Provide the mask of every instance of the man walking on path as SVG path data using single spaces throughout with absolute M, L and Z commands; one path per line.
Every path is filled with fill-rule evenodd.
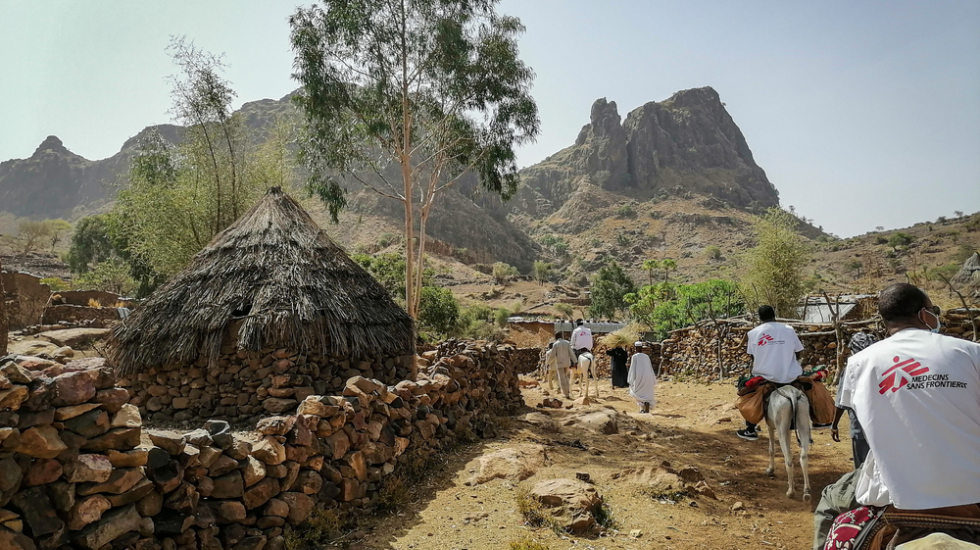
M 941 312 L 919 288 L 907 283 L 896 283 L 884 289 L 879 295 L 879 311 L 890 337 L 852 356 L 848 361 L 840 399 L 841 406 L 853 409 L 861 423 L 879 474 L 872 481 L 871 491 L 887 489 L 891 504 L 882 516 L 889 532 L 884 541 L 891 539 L 889 548 L 934 532 L 942 532 L 961 540 L 980 543 L 980 344 L 939 334 Z
M 570 343 L 562 338 L 562 332 L 556 332 L 555 341 L 552 346 L 551 354 L 554 367 L 557 370 L 559 387 L 562 393 L 566 399 L 571 399 L 570 392 L 569 370 L 575 361 L 575 357 L 572 352 Z M 549 369 L 553 367 L 549 363 Z

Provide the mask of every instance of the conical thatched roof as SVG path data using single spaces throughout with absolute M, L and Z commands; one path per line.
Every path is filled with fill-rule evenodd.
M 240 320 L 237 348 L 256 351 L 268 347 L 362 358 L 369 355 L 395 356 L 411 353 L 414 348 L 411 317 L 391 299 L 385 289 L 338 247 L 295 200 L 274 186 L 265 197 L 194 257 L 190 265 L 156 292 L 144 304 L 112 331 L 108 361 L 126 375 L 154 366 L 191 363 L 203 355 L 213 363 L 219 357 L 226 328 L 232 320 Z
M 954 280 L 959 283 L 970 284 L 980 286 L 980 252 L 974 252 L 975 253 L 965 261 L 961 269 L 956 276 Z

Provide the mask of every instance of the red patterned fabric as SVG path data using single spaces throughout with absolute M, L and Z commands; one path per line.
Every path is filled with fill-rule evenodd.
M 856 541 L 862 531 L 872 525 L 879 509 L 872 507 L 863 506 L 839 515 L 835 520 L 830 530 L 824 550 L 857 550 Z

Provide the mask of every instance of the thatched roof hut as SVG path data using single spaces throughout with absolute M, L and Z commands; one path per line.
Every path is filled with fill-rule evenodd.
M 980 252 L 974 252 L 964 263 L 961 269 L 956 276 L 954 280 L 959 283 L 968 284 L 980 287 Z
M 256 351 L 272 347 L 324 355 L 359 357 L 381 354 L 387 356 L 411 354 L 414 349 L 412 319 L 392 300 L 387 291 L 330 239 L 301 206 L 278 187 L 272 187 L 264 198 L 196 255 L 189 266 L 153 294 L 141 307 L 113 330 L 109 342 L 109 362 L 123 374 L 134 374 L 155 366 L 193 363 L 203 356 L 213 366 L 219 358 L 228 327 L 237 327 L 237 349 Z

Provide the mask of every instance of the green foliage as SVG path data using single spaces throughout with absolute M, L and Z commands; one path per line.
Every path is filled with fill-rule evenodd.
M 637 216 L 636 207 L 636 202 L 631 201 L 622 205 L 617 208 L 615 214 L 617 218 L 625 219 L 626 218 L 634 218 Z
M 863 262 L 859 260 L 855 259 L 850 261 L 845 264 L 844 268 L 846 272 L 851 273 L 856 275 L 860 273 L 864 266 Z
M 51 277 L 47 278 L 42 278 L 39 283 L 48 285 L 52 292 L 57 292 L 69 290 L 71 288 L 70 284 L 65 281 L 59 277 Z
M 400 236 L 393 233 L 383 233 L 379 238 L 377 242 L 378 246 L 382 248 L 386 248 L 392 245 L 400 242 L 401 238 Z
M 87 273 L 96 265 L 106 262 L 123 261 L 128 267 L 130 277 L 137 283 L 136 296 L 141 298 L 150 294 L 154 289 L 165 281 L 165 276 L 154 271 L 142 257 L 131 252 L 128 239 L 123 233 L 122 226 L 118 221 L 118 217 L 110 213 L 81 218 L 77 223 L 70 244 L 66 259 L 71 271 L 76 277 Z
M 649 280 L 649 284 L 652 285 L 654 284 L 654 273 L 660 269 L 661 265 L 660 260 L 650 259 L 643 262 L 642 267 L 648 274 Z
M 889 243 L 888 242 L 888 238 L 880 235 L 876 236 L 874 240 L 875 244 L 881 245 Z
M 498 284 L 503 284 L 519 276 L 517 268 L 503 262 L 497 262 L 493 264 L 492 271 L 492 276 Z
M 374 256 L 360 253 L 352 255 L 352 259 L 371 274 L 389 293 L 393 298 L 405 300 L 405 280 L 406 262 L 404 256 L 399 253 L 389 252 Z M 435 275 L 434 269 L 428 268 L 423 271 L 423 285 L 430 286 Z
M 627 235 L 619 232 L 616 236 L 616 241 L 619 246 L 625 247 L 630 245 L 630 241 Z
M 569 244 L 562 237 L 551 234 L 547 234 L 540 238 L 540 243 L 558 257 L 563 257 L 567 255 L 569 250 Z
M 532 272 L 535 280 L 542 284 L 550 279 L 552 274 L 552 268 L 551 264 L 540 260 L 536 260 L 533 265 Z
M 744 303 L 736 283 L 723 280 L 711 280 L 697 283 L 684 285 L 674 285 L 666 282 L 645 286 L 638 291 L 625 296 L 632 317 L 648 326 L 660 338 L 665 338 L 670 331 L 705 319 L 716 318 L 726 318 L 741 314 L 744 310 Z
M 765 304 L 773 306 L 779 316 L 790 317 L 795 315 L 800 300 L 805 293 L 803 282 L 805 278 L 803 271 L 809 262 L 810 252 L 802 238 L 796 231 L 799 220 L 789 213 L 775 207 L 769 209 L 764 217 L 756 225 L 758 246 L 749 251 L 749 261 L 748 272 L 743 280 L 743 293 L 747 298 L 750 308 Z
M 661 266 L 664 270 L 665 276 L 664 281 L 667 282 L 669 281 L 669 271 L 676 271 L 677 267 L 676 261 L 668 258 L 661 261 Z
M 914 237 L 906 233 L 902 232 L 896 232 L 888 239 L 887 244 L 893 247 L 908 246 L 914 242 Z
M 511 311 L 505 308 L 498 308 L 494 313 L 494 321 L 497 326 L 502 328 L 506 326 L 509 318 L 512 314 Z
M 488 306 L 484 305 L 478 305 L 462 309 L 460 314 L 456 331 L 456 335 L 460 337 L 491 341 L 502 341 L 505 335 L 503 331 L 490 321 L 494 314 L 494 310 Z
M 705 254 L 708 259 L 717 261 L 722 259 L 722 251 L 718 246 L 712 245 L 705 248 Z
M 627 305 L 623 298 L 627 294 L 635 292 L 635 284 L 618 263 L 612 261 L 607 265 L 601 268 L 591 281 L 591 304 L 589 308 L 590 316 L 598 318 L 615 318 L 618 313 L 627 309 Z
M 422 329 L 429 330 L 442 335 L 448 335 L 456 328 L 460 313 L 459 304 L 449 289 L 431 286 L 424 286 L 421 290 L 420 304 L 418 320 Z
M 126 296 L 132 295 L 137 290 L 137 285 L 131 276 L 129 266 L 117 257 L 99 263 L 87 272 L 76 277 L 72 287 L 82 290 L 97 290 L 115 293 Z
M 288 145 L 291 129 L 280 121 L 272 131 L 269 140 L 257 151 L 241 114 L 233 114 L 232 104 L 235 94 L 228 81 L 221 76 L 224 66 L 220 57 L 200 50 L 182 38 L 174 38 L 169 48 L 180 74 L 171 78 L 173 103 L 172 112 L 188 129 L 181 146 L 175 147 L 154 132 L 143 137 L 131 162 L 129 177 L 131 185 L 120 192 L 111 217 L 118 240 L 125 241 L 125 251 L 161 279 L 173 275 L 185 267 L 194 255 L 249 208 L 268 186 L 288 184 L 293 178 Z

